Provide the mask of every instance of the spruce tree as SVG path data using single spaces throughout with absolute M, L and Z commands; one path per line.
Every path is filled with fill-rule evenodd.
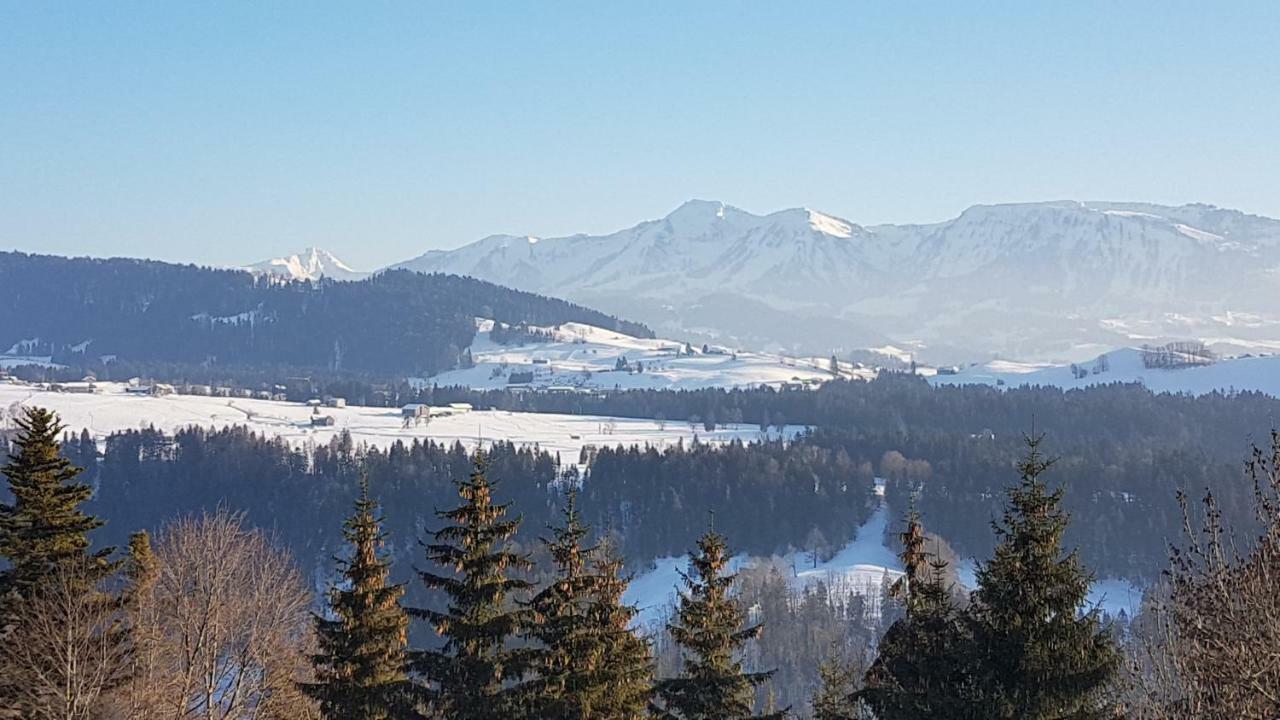
M 864 677 L 864 688 L 853 694 L 852 699 L 864 703 L 879 720 L 914 720 L 925 717 L 940 720 L 964 720 L 984 717 L 973 677 L 975 655 L 966 619 L 953 602 L 949 588 L 943 582 L 945 563 L 931 558 L 926 551 L 924 530 L 917 513 L 912 509 L 905 530 L 900 535 L 904 573 L 891 587 L 891 596 L 902 600 L 906 615 L 892 624 L 879 644 L 877 657 Z
M 599 631 L 599 658 L 595 697 L 591 700 L 592 716 L 606 720 L 637 720 L 647 716 L 649 699 L 652 695 L 653 661 L 649 642 L 630 628 L 638 612 L 636 606 L 623 603 L 623 596 L 629 584 L 623 574 L 623 561 L 608 544 L 599 549 L 592 565 L 598 582 L 592 591 L 587 609 L 588 623 Z
M 825 660 L 819 667 L 819 687 L 813 698 L 812 707 L 812 717 L 816 720 L 857 720 L 860 716 L 857 703 L 852 697 L 856 681 L 856 674 L 848 664 L 841 662 L 838 657 L 832 656 Z
M 731 591 L 737 575 L 727 571 L 729 558 L 724 538 L 710 530 L 698 541 L 698 551 L 690 556 L 691 573 L 682 573 L 685 590 L 680 599 L 677 618 L 666 627 L 684 655 L 680 677 L 661 679 L 655 686 L 656 700 L 652 707 L 654 715 L 665 720 L 746 720 L 752 718 L 783 718 L 786 710 L 758 716 L 753 715 L 756 689 L 767 681 L 772 672 L 745 672 L 740 659 L 741 651 L 747 641 L 758 637 L 762 625 L 745 626 L 745 613 L 732 596 Z
M 81 511 L 81 506 L 93 495 L 90 486 L 75 481 L 81 471 L 60 453 L 60 437 L 64 428 L 54 413 L 39 407 L 28 407 L 17 421 L 19 432 L 14 444 L 17 449 L 1 472 L 7 477 L 13 500 L 11 504 L 0 504 L 0 556 L 8 560 L 10 567 L 0 572 L 0 611 L 10 603 L 17 602 L 63 566 L 75 566 L 83 576 L 87 591 L 116 569 L 108 560 L 111 548 L 90 553 L 88 533 L 103 525 L 102 521 Z
M 627 583 L 619 577 L 620 563 L 599 546 L 583 546 L 589 530 L 581 521 L 576 510 L 576 493 L 570 493 L 564 512 L 564 525 L 552 528 L 552 537 L 542 539 L 555 568 L 555 577 L 528 605 L 535 617 L 527 636 L 543 646 L 536 653 L 537 678 L 524 685 L 525 711 L 532 718 L 557 718 L 565 720 L 632 720 L 645 716 L 651 680 L 650 658 L 647 643 L 633 634 L 628 627 L 637 610 L 621 602 Z
M 517 714 L 520 694 L 510 683 L 523 677 L 530 663 L 529 652 L 510 647 L 510 641 L 529 625 L 529 611 L 512 607 L 513 595 L 531 589 L 530 582 L 511 576 L 511 572 L 532 569 L 528 558 L 512 551 L 507 544 L 519 527 L 520 518 L 507 519 L 508 505 L 493 503 L 493 484 L 487 479 L 485 455 L 477 450 L 474 470 L 468 479 L 454 482 L 463 503 L 436 515 L 450 524 L 433 533 L 433 541 L 426 546 L 428 560 L 443 569 L 443 573 L 418 572 L 427 589 L 439 591 L 447 601 L 447 609 L 410 608 L 410 616 L 428 621 L 444 642 L 439 649 L 410 652 L 410 668 L 421 678 L 420 693 L 436 715 L 455 720 L 501 720 Z
M 974 634 L 983 669 L 978 680 L 993 693 L 988 700 L 987 717 L 1023 720 L 1090 718 L 1105 715 L 1100 694 L 1118 671 L 1118 652 L 1110 635 L 1101 627 L 1097 611 L 1083 612 L 1092 578 L 1079 561 L 1075 552 L 1065 553 L 1061 541 L 1070 519 L 1060 507 L 1062 489 L 1050 491 L 1041 475 L 1053 464 L 1040 453 L 1041 436 L 1027 437 L 1028 452 L 1019 465 L 1021 483 L 1008 490 L 1002 521 L 992 524 L 999 542 L 992 560 L 978 569 L 974 606 Z
M 312 658 L 317 680 L 303 686 L 304 691 L 319 703 L 322 715 L 333 720 L 385 720 L 396 716 L 406 701 L 405 647 L 408 618 L 399 604 L 405 587 L 388 584 L 391 563 L 381 554 L 385 538 L 377 502 L 370 497 L 367 477 L 362 475 L 353 514 L 344 522 L 343 537 L 351 546 L 349 558 L 338 558 L 342 582 L 328 591 L 328 602 L 333 618 L 317 615 L 313 617 L 320 651 Z

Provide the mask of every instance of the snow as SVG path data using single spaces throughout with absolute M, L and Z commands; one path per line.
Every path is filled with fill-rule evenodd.
M 938 375 L 929 379 L 934 385 L 1001 384 L 1005 387 L 1046 386 L 1073 389 L 1112 383 L 1139 383 L 1156 393 L 1180 393 L 1201 395 L 1213 392 L 1254 391 L 1280 397 L 1280 356 L 1240 357 L 1220 360 L 1211 364 L 1177 368 L 1145 368 L 1141 349 L 1127 348 L 1102 354 L 1107 359 L 1108 371 L 1094 373 L 1098 360 L 1079 363 L 1079 367 L 1089 372 L 1083 378 L 1075 378 L 1069 365 L 1048 366 L 1000 361 L 969 367 L 954 375 Z
M 690 201 L 666 216 L 607 234 L 542 237 L 535 246 L 516 236 L 488 238 L 448 251 L 433 251 L 394 266 L 424 272 L 449 272 L 567 299 L 647 323 L 671 335 L 706 327 L 713 337 L 744 337 L 761 346 L 789 347 L 804 353 L 827 352 L 831 346 L 904 345 L 911 339 L 971 356 L 993 352 L 1031 359 L 1061 359 L 1066 348 L 1093 343 L 1112 347 L 1122 342 L 1101 322 L 1115 319 L 1160 339 L 1202 338 L 1217 325 L 1209 318 L 1227 311 L 1254 313 L 1277 322 L 1275 265 L 1266 261 L 1280 248 L 1280 220 L 1194 205 L 1176 207 L 1134 203 L 1068 201 L 974 206 L 953 219 L 934 224 L 863 226 L 815 210 L 796 208 L 758 215 L 718 202 Z M 832 323 L 830 335 L 797 341 L 792 314 Z M 722 310 L 736 298 L 769 311 L 735 317 Z M 1243 340 L 1280 341 L 1279 326 L 1244 335 Z M 1163 317 L 1164 313 L 1181 315 L 1193 325 Z M 1062 318 L 1062 308 L 1071 308 L 1075 318 Z
M 331 253 L 321 248 L 308 247 L 302 252 L 261 261 L 242 268 L 248 272 L 273 275 L 292 280 L 317 280 L 324 277 L 340 280 L 358 280 L 367 277 L 369 273 L 354 270 Z
M 200 313 L 190 316 L 190 320 L 201 321 L 208 321 L 214 324 L 229 325 L 238 326 L 242 324 L 247 324 L 251 325 L 256 323 L 260 315 L 260 311 L 256 309 L 227 316 L 211 316 L 206 313 Z
M 852 225 L 835 217 L 812 210 L 808 210 L 810 226 L 815 230 L 834 237 L 843 238 L 850 238 L 854 235 Z
M 16 404 L 42 406 L 56 412 L 73 433 L 87 428 L 98 440 L 116 431 L 149 426 L 169 433 L 191 425 L 216 428 L 238 425 L 297 444 L 324 443 L 348 430 L 356 442 L 384 448 L 397 441 L 428 440 L 443 443 L 462 442 L 468 449 L 495 441 L 511 441 L 560 454 L 564 463 L 575 463 L 584 445 L 651 445 L 659 448 L 694 441 L 720 445 L 735 440 L 747 442 L 763 437 L 757 425 L 720 426 L 708 433 L 700 424 L 582 415 L 561 415 L 482 410 L 435 416 L 426 424 L 404 428 L 400 409 L 354 406 L 320 409 L 320 413 L 335 418 L 335 426 L 311 428 L 312 408 L 304 404 L 264 400 L 180 395 L 157 397 L 126 394 L 124 383 L 98 383 L 98 394 L 69 394 L 47 391 L 34 386 L 0 383 L 0 408 L 10 408 Z M 769 438 L 793 438 L 805 429 L 801 426 L 789 426 L 780 433 L 775 429 L 768 432 Z
M 884 583 L 891 582 L 901 576 L 901 565 L 895 553 L 883 544 L 889 516 L 888 506 L 882 502 L 873 514 L 857 531 L 853 540 L 829 560 L 811 568 L 806 552 L 794 553 L 781 558 L 750 558 L 744 555 L 735 556 L 729 566 L 735 571 L 761 563 L 772 563 L 791 569 L 791 586 L 797 591 L 821 581 L 833 589 L 853 592 L 867 597 L 873 612 L 878 612 L 879 594 Z M 636 625 L 640 627 L 652 627 L 664 618 L 677 599 L 677 588 L 681 585 L 680 571 L 687 569 L 688 557 L 656 559 L 653 568 L 636 576 L 624 596 L 624 601 L 639 606 Z
M 693 355 L 684 354 L 685 343 L 672 340 L 637 338 L 578 322 L 537 329 L 554 335 L 554 342 L 502 346 L 491 339 L 493 320 L 478 320 L 478 334 L 470 349 L 475 367 L 444 372 L 421 382 L 443 386 L 464 386 L 479 389 L 503 388 L 509 384 L 511 373 L 534 373 L 530 387 L 543 389 L 557 387 L 590 390 L 637 389 L 698 389 L 712 387 L 749 387 L 800 384 L 811 386 L 833 378 L 829 358 L 799 358 L 756 352 L 737 352 L 721 347 L 708 347 L 708 354 L 695 345 Z M 874 378 L 875 372 L 842 363 L 840 369 L 842 377 Z M 615 370 L 620 358 L 625 358 L 633 370 Z M 643 372 L 633 372 L 638 364 L 643 365 Z
M 34 365 L 54 369 L 62 368 L 66 366 L 57 363 L 53 363 L 51 356 L 12 355 L 6 354 L 0 356 L 0 368 L 8 369 L 17 367 Z

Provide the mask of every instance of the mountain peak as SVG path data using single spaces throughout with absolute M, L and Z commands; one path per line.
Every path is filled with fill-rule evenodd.
M 298 253 L 264 260 L 242 268 L 252 273 L 273 275 L 292 280 L 317 280 L 323 277 L 344 281 L 357 280 L 367 277 L 368 273 L 354 270 L 330 252 L 322 248 L 310 246 Z

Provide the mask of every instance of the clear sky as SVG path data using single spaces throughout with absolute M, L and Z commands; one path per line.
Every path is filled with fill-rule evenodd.
M 364 269 L 502 232 L 548 235 L 608 231 L 663 215 L 690 197 L 719 199 L 757 213 L 804 205 L 862 223 L 938 221 L 976 203 L 1072 198 L 1212 203 L 1280 218 L 1280 3 L 1272 2 L 572 2 L 323 3 L 319 2 L 43 2 L 0 0 L 0 248 L 64 254 L 126 255 L 215 264 L 241 264 L 311 245 L 325 247 Z

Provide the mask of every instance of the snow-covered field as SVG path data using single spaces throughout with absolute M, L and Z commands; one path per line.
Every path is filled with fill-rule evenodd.
M 494 342 L 490 336 L 494 321 L 478 320 L 478 334 L 470 349 L 475 367 L 445 372 L 424 381 L 442 386 L 464 386 L 480 389 L 501 388 L 510 385 L 512 373 L 533 373 L 533 379 L 527 385 L 534 388 L 558 387 L 606 390 L 621 389 L 697 389 L 711 387 L 753 387 L 761 385 L 816 384 L 833 378 L 829 358 L 790 357 L 756 352 L 735 352 L 729 348 L 692 346 L 673 340 L 636 338 L 586 324 L 567 323 L 554 328 L 538 328 L 554 336 L 554 342 L 505 345 Z M 874 377 L 876 371 L 841 362 L 839 368 L 841 377 Z M 624 358 L 627 369 L 618 369 L 619 360 Z
M 320 408 L 320 413 L 335 418 L 331 427 L 311 427 L 313 408 L 301 404 L 266 400 L 176 395 L 161 397 L 129 395 L 122 384 L 99 383 L 99 394 L 73 394 L 40 390 L 30 386 L 0 383 L 0 409 L 8 414 L 13 405 L 39 405 L 57 412 L 70 430 L 87 429 L 98 438 L 119 430 L 149 426 L 169 432 L 188 426 L 221 427 L 239 425 L 295 443 L 325 443 L 343 431 L 349 431 L 356 442 L 385 448 L 398 440 L 428 439 L 447 443 L 458 441 L 469 447 L 500 440 L 538 446 L 547 451 L 561 453 L 564 463 L 576 462 L 580 450 L 586 445 L 646 444 L 662 447 L 681 442 L 723 443 L 736 439 L 751 441 L 762 437 L 757 425 L 720 426 L 711 432 L 688 423 L 578 415 L 543 414 L 482 410 L 432 418 L 427 424 L 405 427 L 399 409 L 351 406 L 344 408 Z M 789 426 L 781 434 L 790 438 L 804 429 L 800 426 Z M 779 437 L 777 430 L 770 430 L 770 437 Z
M 1154 392 L 1184 393 L 1198 395 L 1218 391 L 1257 391 L 1280 397 L 1280 355 L 1223 359 L 1211 364 L 1169 369 L 1144 367 L 1141 349 L 1127 348 L 1106 353 L 1093 361 L 1079 363 L 1077 367 L 1086 374 L 1077 378 L 1070 365 L 1058 366 L 1000 361 L 969 367 L 953 375 L 935 375 L 929 380 L 936 385 L 988 384 L 1006 387 L 1033 386 L 1049 386 L 1071 389 L 1111 383 L 1140 383 Z M 1098 372 L 1094 368 L 1107 368 Z

